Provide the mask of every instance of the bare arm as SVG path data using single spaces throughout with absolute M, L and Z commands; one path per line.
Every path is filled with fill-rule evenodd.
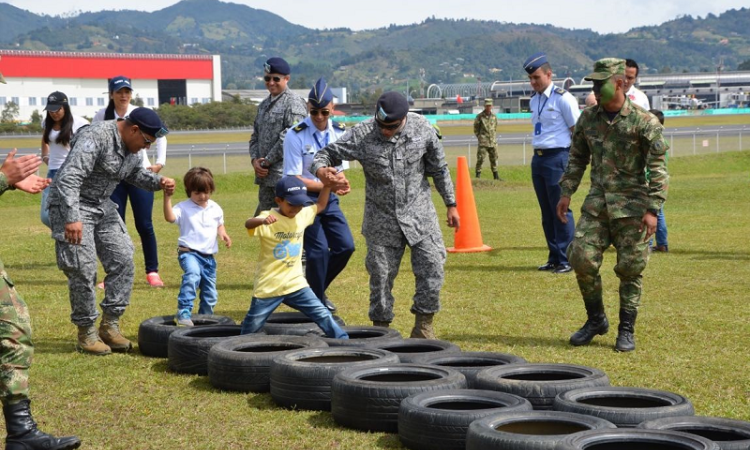
M 217 230 L 218 234 L 218 235 L 223 242 L 225 242 L 227 248 L 230 248 L 232 243 L 231 239 L 226 232 L 225 226 L 222 224 L 223 225 L 219 225 Z
M 258 226 L 271 224 L 276 222 L 276 217 L 272 215 L 268 215 L 268 216 L 264 218 L 258 217 L 253 217 L 246 220 L 245 225 L 246 229 L 251 230 L 257 228 Z
M 173 211 L 172 207 L 171 198 L 171 194 L 169 194 L 165 191 L 164 195 L 163 206 L 163 212 L 165 220 L 170 223 L 174 223 L 176 221 L 176 217 Z

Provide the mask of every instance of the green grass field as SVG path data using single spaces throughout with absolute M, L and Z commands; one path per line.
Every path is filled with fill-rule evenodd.
M 492 247 L 492 252 L 448 255 L 441 313 L 435 317 L 437 334 L 468 351 L 494 351 L 516 354 L 532 362 L 572 363 L 596 367 L 608 374 L 613 385 L 664 389 L 685 395 L 694 403 L 697 414 L 750 420 L 750 220 L 750 151 L 670 159 L 671 187 L 665 210 L 669 228 L 670 254 L 653 254 L 644 275 L 644 291 L 636 331 L 637 350 L 627 355 L 613 352 L 617 318 L 617 280 L 612 270 L 616 255 L 611 248 L 606 254 L 602 272 L 607 310 L 614 328 L 583 349 L 568 346 L 568 336 L 584 322 L 585 314 L 574 276 L 536 272 L 547 254 L 528 167 L 502 167 L 504 182 L 478 181 L 473 186 L 484 243 Z M 336 426 L 329 413 L 278 410 L 268 394 L 241 394 L 213 390 L 206 377 L 170 374 L 165 360 L 146 358 L 136 352 L 95 358 L 74 352 L 76 329 L 71 323 L 66 279 L 56 266 L 53 242 L 38 217 L 39 198 L 9 191 L 0 200 L 4 229 L 0 253 L 18 289 L 30 306 L 37 354 L 31 371 L 33 410 L 42 430 L 58 434 L 77 433 L 87 449 L 403 449 L 396 435 L 353 431 Z M 235 244 L 217 254 L 220 297 L 216 312 L 241 321 L 249 306 L 258 244 L 247 236 L 242 224 L 256 206 L 257 190 L 246 172 L 218 176 L 215 200 L 225 209 L 227 229 Z M 153 316 L 174 313 L 181 274 L 175 255 L 177 228 L 165 223 L 160 214 L 162 195 L 158 193 L 154 217 L 165 289 L 155 290 L 146 285 L 139 240 L 130 220 L 130 232 L 135 238 L 137 275 L 131 303 L 124 318 L 124 333 L 135 341 L 140 322 Z M 354 190 L 341 201 L 359 247 L 346 269 L 328 291 L 339 308 L 339 314 L 350 324 L 367 324 L 368 290 L 364 259 L 366 248 L 360 233 L 364 198 L 362 173 L 355 169 L 350 172 Z M 414 320 L 409 311 L 414 285 L 407 253 L 393 293 L 397 299 L 394 327 L 407 335 Z M 586 182 L 572 200 L 576 217 L 588 186 Z M 443 227 L 446 245 L 453 246 L 453 230 Z M 444 207 L 439 207 L 440 222 L 444 222 Z

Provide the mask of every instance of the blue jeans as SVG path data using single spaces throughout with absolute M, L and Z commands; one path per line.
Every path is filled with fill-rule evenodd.
M 325 333 L 327 337 L 342 339 L 348 339 L 348 334 L 340 328 L 333 318 L 331 313 L 321 302 L 309 287 L 307 287 L 286 295 L 260 299 L 253 296 L 250 309 L 241 325 L 241 335 L 258 332 L 264 325 L 269 316 L 275 311 L 282 302 L 287 305 L 303 313 L 317 324 Z
M 146 273 L 158 272 L 158 256 L 156 239 L 152 221 L 152 214 L 154 199 L 154 193 L 134 186 L 122 180 L 118 185 L 110 197 L 113 202 L 118 205 L 118 212 L 124 223 L 126 218 L 126 208 L 129 197 L 133 213 L 136 228 L 141 240 L 144 256 Z
M 663 246 L 668 247 L 668 236 L 667 225 L 664 214 L 663 207 L 662 207 L 657 215 L 657 222 L 655 235 L 656 241 L 656 246 Z M 653 245 L 653 238 L 649 243 L 650 246 Z
M 178 313 L 190 317 L 198 289 L 200 289 L 200 297 L 199 314 L 212 314 L 218 299 L 218 293 L 216 287 L 216 259 L 212 256 L 204 256 L 195 252 L 182 252 L 177 255 L 179 263 L 184 272 L 182 279 L 182 284 L 178 296 Z
M 49 186 L 44 189 L 42 194 L 40 214 L 40 218 L 43 224 L 50 228 L 51 228 L 49 217 L 49 208 L 47 204 L 47 200 L 49 193 Z M 54 179 L 55 176 L 58 169 L 49 169 L 47 173 L 47 179 Z

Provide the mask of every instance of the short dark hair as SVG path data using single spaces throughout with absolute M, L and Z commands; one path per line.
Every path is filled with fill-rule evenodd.
M 652 109 L 648 111 L 655 116 L 656 116 L 659 121 L 661 125 L 664 125 L 665 120 L 665 116 L 661 110 L 653 109 Z
M 193 192 L 198 192 L 213 193 L 215 190 L 215 186 L 212 173 L 209 168 L 199 167 L 192 167 L 186 174 L 184 178 L 184 183 L 187 196 L 190 197 Z
M 636 70 L 636 78 L 639 74 L 639 67 L 636 61 L 632 59 L 626 59 L 625 62 L 626 67 L 633 68 L 637 69 Z
M 547 62 L 546 62 L 538 68 L 542 70 L 542 72 L 551 72 L 552 70 L 552 69 L 551 65 Z

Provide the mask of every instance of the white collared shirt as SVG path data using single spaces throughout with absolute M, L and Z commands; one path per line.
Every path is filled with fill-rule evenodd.
M 632 102 L 648 111 L 650 108 L 650 103 L 647 95 L 640 90 L 635 87 L 636 86 L 631 86 L 631 87 L 626 94 Z
M 574 96 L 566 91 L 562 95 L 555 91 L 554 83 L 550 83 L 543 93 L 536 93 L 530 101 L 530 107 L 532 111 L 531 121 L 533 126 L 532 133 L 532 145 L 534 149 L 568 148 L 571 143 L 571 133 L 570 128 L 574 127 L 580 115 L 578 103 Z M 538 135 L 534 132 L 537 123 L 541 123 L 541 131 Z

